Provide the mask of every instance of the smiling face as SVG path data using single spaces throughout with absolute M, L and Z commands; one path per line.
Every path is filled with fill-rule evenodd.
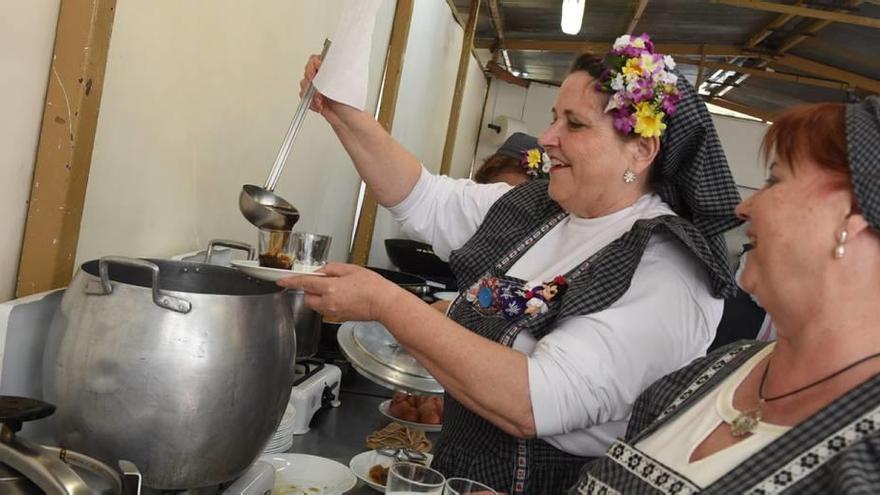
M 552 162 L 549 196 L 568 211 L 582 217 L 596 217 L 608 214 L 630 205 L 645 192 L 643 185 L 626 184 L 622 178 L 627 168 L 643 169 L 635 163 L 640 140 L 623 136 L 613 128 L 613 118 L 604 112 L 608 96 L 595 90 L 593 78 L 584 71 L 571 73 L 564 81 L 552 110 L 553 121 L 540 137 L 539 144 L 544 147 Z
M 778 301 L 795 301 L 804 303 L 816 297 L 822 297 L 823 288 L 830 285 L 830 274 L 835 262 L 832 253 L 837 243 L 836 237 L 842 228 L 852 205 L 852 193 L 846 185 L 845 176 L 822 169 L 810 158 L 800 157 L 794 166 L 777 155 L 772 163 L 766 185 L 740 204 L 735 212 L 749 223 L 747 234 L 754 247 L 749 253 L 740 281 L 742 288 L 755 295 L 765 308 L 777 308 Z

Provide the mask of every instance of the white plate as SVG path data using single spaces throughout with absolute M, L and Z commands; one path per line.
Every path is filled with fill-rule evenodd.
M 357 479 L 350 469 L 338 462 L 327 458 L 303 454 L 286 453 L 261 455 L 258 459 L 272 465 L 276 469 L 273 495 L 340 495 L 355 487 L 357 483 Z
M 380 403 L 378 408 L 381 413 L 394 421 L 406 426 L 428 432 L 439 432 L 442 428 L 442 424 L 429 424 L 414 422 L 403 420 L 392 415 L 389 410 L 391 401 L 390 399 Z
M 373 481 L 369 476 L 369 471 L 371 467 L 380 464 L 384 467 L 388 467 L 394 462 L 392 458 L 378 453 L 374 450 L 369 450 L 361 453 L 355 456 L 350 460 L 349 465 L 352 472 L 361 480 L 370 487 L 380 492 L 384 493 L 386 487 Z M 429 467 L 434 456 L 428 452 L 426 463 Z
M 452 301 L 459 296 L 459 292 L 448 292 L 442 291 L 444 292 L 436 292 L 432 295 L 438 299 L 448 301 Z
M 251 276 L 259 279 L 273 282 L 288 277 L 298 275 L 325 276 L 325 274 L 320 272 L 309 272 L 265 267 L 259 266 L 259 262 L 255 260 L 233 260 L 229 263 L 236 268 Z

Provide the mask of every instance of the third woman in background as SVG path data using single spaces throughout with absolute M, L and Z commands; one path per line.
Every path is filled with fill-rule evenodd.
M 539 141 L 549 156 L 550 180 L 533 180 L 513 188 L 506 184 L 482 184 L 430 174 L 368 114 L 319 96 L 313 106 L 330 123 L 364 180 L 410 236 L 430 243 L 441 258 L 448 257 L 461 291 L 445 316 L 367 269 L 334 263 L 325 267 L 326 277 L 293 277 L 280 283 L 307 291 L 306 303 L 334 320 L 379 320 L 444 387 L 447 394 L 445 418 L 433 465 L 446 475 L 468 477 L 510 493 L 560 493 L 574 482 L 583 463 L 600 454 L 623 432 L 635 397 L 653 381 L 704 354 L 722 314 L 722 299 L 734 290 L 721 233 L 739 223 L 732 212 L 739 199 L 711 119 L 691 85 L 675 72 L 672 59 L 655 53 L 648 36 L 622 36 L 605 58 L 579 57 L 561 86 L 552 113 L 552 122 Z M 307 65 L 304 85 L 316 74 L 320 62 L 314 56 Z

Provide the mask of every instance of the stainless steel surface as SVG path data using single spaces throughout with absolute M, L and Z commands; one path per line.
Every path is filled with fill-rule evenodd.
M 296 331 L 296 359 L 305 359 L 313 356 L 317 353 L 320 339 L 320 334 L 322 327 L 322 315 L 308 307 L 304 302 L 305 294 L 303 291 L 287 291 L 291 300 L 293 319 L 293 324 Z
M 3 424 L 0 445 L 0 463 L 10 468 L 46 493 L 62 495 L 86 495 L 103 494 L 122 495 L 122 487 L 119 475 L 102 463 L 77 453 L 65 450 L 63 460 L 59 454 L 61 450 L 55 447 L 45 447 L 17 437 L 12 432 L 7 426 Z M 86 480 L 81 476 L 91 473 Z M 79 468 L 79 475 L 73 468 Z M 5 489 L 10 487 L 0 485 Z
M 215 247 L 220 246 L 244 251 L 248 254 L 247 259 L 252 260 L 256 259 L 256 248 L 249 244 L 233 240 L 219 239 L 214 239 L 209 242 L 204 262 L 210 264 L 211 262 Z
M 159 288 L 159 267 L 154 263 L 144 260 L 114 256 L 107 256 L 99 259 L 99 280 L 86 282 L 85 292 L 91 295 L 112 295 L 113 287 L 109 280 L 109 264 L 113 263 L 138 268 L 144 268 L 150 270 L 152 277 L 151 289 L 153 302 L 157 305 L 166 309 L 182 313 L 188 313 L 191 309 L 191 303 L 185 299 L 169 295 Z
M 341 351 L 359 373 L 373 381 L 390 389 L 401 389 L 416 393 L 440 394 L 444 391 L 442 387 L 413 356 L 408 353 L 381 324 L 374 322 L 346 322 L 340 326 L 337 336 Z
M 281 174 L 293 143 L 300 129 L 311 104 L 316 90 L 313 84 L 309 83 L 306 91 L 298 106 L 266 181 L 263 187 L 252 185 L 245 185 L 240 194 L 239 202 L 241 211 L 247 220 L 259 228 L 278 230 L 291 230 L 299 217 L 298 211 L 289 203 L 273 192 Z M 330 39 L 325 39 L 321 59 L 325 56 L 331 44 Z
M 257 456 L 278 425 L 289 398 L 294 372 L 295 341 L 289 297 L 280 287 L 250 278 L 234 269 L 198 263 L 161 260 L 147 260 L 158 267 L 158 286 L 169 296 L 190 301 L 192 308 L 188 314 L 162 308 L 153 302 L 154 274 L 130 264 L 104 264 L 112 291 L 106 295 L 89 295 L 84 288 L 101 283 L 98 260 L 84 263 L 64 295 L 60 309 L 52 323 L 44 358 L 44 397 L 58 407 L 51 420 L 58 443 L 111 464 L 126 458 L 141 470 L 146 488 L 179 489 L 221 484 L 242 474 Z

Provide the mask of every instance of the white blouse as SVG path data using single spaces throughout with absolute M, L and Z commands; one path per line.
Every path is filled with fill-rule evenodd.
M 771 352 L 775 346 L 774 342 L 756 354 L 712 391 L 695 403 L 674 420 L 666 424 L 643 440 L 637 443 L 635 447 L 671 469 L 686 477 L 703 489 L 790 430 L 788 426 L 776 425 L 760 421 L 751 435 L 728 447 L 696 461 L 689 462 L 694 450 L 723 422 L 730 424 L 741 413 L 732 405 L 735 391 L 756 365 Z
M 657 379 L 703 355 L 713 339 L 723 310 L 723 301 L 711 297 L 708 273 L 680 242 L 664 235 L 653 236 L 633 277 L 629 291 L 604 311 L 557 321 L 557 329 L 538 341 L 525 331 L 515 339 L 514 348 L 527 355 L 531 400 L 538 436 L 563 451 L 582 456 L 601 456 L 613 441 L 624 434 L 631 407 L 639 393 Z M 423 169 L 420 179 L 408 197 L 389 210 L 408 236 L 431 244 L 440 258 L 447 259 L 451 251 L 461 247 L 476 231 L 492 204 L 511 188 L 505 184 L 480 185 L 468 180 L 433 175 Z M 568 271 L 630 229 L 636 220 L 674 213 L 658 196 L 649 193 L 627 208 L 598 219 L 569 216 L 554 227 L 512 266 L 507 274 L 536 284 Z

